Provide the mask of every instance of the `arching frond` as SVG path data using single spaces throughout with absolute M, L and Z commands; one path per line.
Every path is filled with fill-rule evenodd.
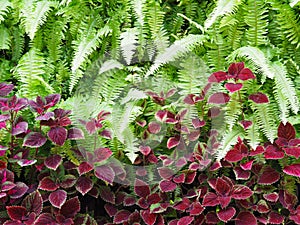
M 120 37 L 121 41 L 121 49 L 123 57 L 124 57 L 127 64 L 128 65 L 130 64 L 133 57 L 134 56 L 138 41 L 138 33 L 137 29 L 133 28 L 128 28 L 125 32 L 121 33 Z
M 4 25 L 0 25 L 0 49 L 10 49 L 11 41 L 8 28 L 7 29 Z
M 254 149 L 259 145 L 261 140 L 259 128 L 259 125 L 257 124 L 258 118 L 257 118 L 254 116 L 253 116 L 249 118 L 252 123 L 252 124 L 246 131 L 246 133 L 245 138 L 248 144 Z
M 2 0 L 0 3 L 0 24 L 4 19 L 5 15 L 8 13 L 9 9 L 10 7 L 11 9 L 12 5 L 10 1 L 8 0 Z

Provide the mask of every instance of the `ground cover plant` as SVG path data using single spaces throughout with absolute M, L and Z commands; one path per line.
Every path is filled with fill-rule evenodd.
M 300 130 L 299 103 L 300 47 L 299 1 L 259 0 L 230 1 L 224 0 L 198 2 L 193 0 L 166 1 L 144 0 L 122 1 L 115 0 L 105 1 L 3 0 L 0 4 L 0 181 L 0 223 L 5 225 L 26 224 L 144 224 L 148 225 L 169 224 L 300 224 L 299 186 L 300 168 Z

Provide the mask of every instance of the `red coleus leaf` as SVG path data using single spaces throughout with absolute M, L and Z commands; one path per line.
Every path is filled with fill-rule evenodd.
M 135 198 L 130 196 L 126 196 L 124 199 L 124 204 L 123 202 L 124 206 L 131 206 L 135 204 L 136 202 Z
M 63 190 L 57 190 L 54 192 L 50 193 L 49 198 L 50 203 L 55 207 L 57 208 L 61 208 L 61 206 L 65 203 L 67 196 L 67 192 Z
M 100 186 L 99 189 L 100 193 L 100 197 L 106 202 L 108 202 L 112 204 L 116 204 L 115 203 L 116 198 L 114 192 L 112 192 L 110 188 L 106 186 Z
M 4 182 L 3 182 L 1 186 L 1 190 L 2 192 L 6 192 L 6 191 L 10 190 L 16 186 L 16 184 L 10 181 L 6 181 Z
M 193 125 L 195 129 L 205 126 L 206 122 L 203 120 L 198 119 L 200 118 L 196 118 L 192 119 L 192 125 Z
M 227 80 L 227 73 L 222 71 L 217 71 L 219 72 L 216 72 L 210 75 L 209 79 L 208 77 L 208 82 L 213 83 L 213 82 L 215 83 L 219 83 L 219 82 Z
M 57 225 L 57 221 L 54 219 L 50 213 L 42 213 L 37 219 L 34 224 L 37 225 L 47 225 L 52 224 L 50 225 L 54 224 Z
M 264 155 L 266 159 L 280 159 L 284 158 L 284 152 L 280 149 L 277 147 L 273 145 L 268 145 L 266 148 Z
M 209 206 L 215 206 L 219 204 L 218 196 L 215 193 L 209 192 L 204 195 L 202 205 L 206 207 Z
M 50 191 L 54 191 L 58 189 L 59 187 L 59 185 L 54 182 L 51 178 L 47 176 L 48 177 L 45 177 L 40 181 L 39 186 L 38 188 L 42 190 Z
M 53 117 L 54 117 L 54 112 L 47 112 L 35 118 L 37 120 L 46 120 L 46 121 Z
M 243 86 L 243 84 L 239 83 L 227 83 L 226 82 L 225 87 L 229 92 L 233 93 L 240 90 Z
M 272 184 L 276 182 L 280 179 L 280 175 L 276 170 L 269 166 L 266 166 L 263 170 L 262 174 L 259 176 L 258 180 L 258 184 L 268 185 Z
M 268 201 L 272 202 L 276 202 L 277 201 L 279 197 L 278 193 L 270 193 L 268 194 L 263 194 L 263 197 Z
M 104 165 L 100 166 L 97 166 L 95 169 L 95 176 L 100 179 L 111 184 L 112 184 L 114 180 L 115 174 L 114 170 L 111 167 Z
M 78 198 L 78 196 L 77 196 L 68 200 L 64 203 L 59 211 L 59 213 L 65 217 L 66 218 L 73 218 L 77 215 L 80 210 L 80 202 Z
M 93 183 L 91 179 L 90 178 L 81 176 L 81 177 L 78 178 L 77 182 L 75 187 L 77 191 L 78 191 L 83 195 L 84 195 L 89 192 L 92 188 L 93 187 Z
M 56 105 L 60 100 L 61 96 L 58 94 L 51 94 L 45 97 L 46 102 L 46 106 L 45 104 L 44 108 L 47 109 Z
M 251 100 L 256 103 L 259 104 L 266 103 L 270 102 L 269 101 L 268 97 L 264 94 L 260 92 L 257 93 L 253 94 L 252 93 L 249 97 L 249 100 Z
M 245 221 L 247 224 L 248 225 L 257 225 L 257 220 L 256 218 L 252 213 L 248 212 L 240 212 L 236 218 L 235 221 L 236 221 L 235 224 L 238 225 L 245 225 Z
M 131 213 L 129 211 L 125 210 L 121 210 L 117 212 L 114 217 L 114 223 L 117 224 L 118 224 L 128 221 L 129 217 Z
M 245 170 L 251 170 L 252 168 L 252 167 L 254 160 L 250 160 L 250 161 L 240 164 L 240 167 Z
M 177 185 L 171 181 L 165 180 L 164 180 L 160 182 L 159 185 L 161 191 L 164 192 L 170 192 L 176 189 Z
M 48 135 L 49 139 L 54 143 L 61 146 L 64 144 L 67 138 L 67 130 L 63 127 L 51 127 L 51 128 L 47 135 Z
M 283 172 L 289 175 L 293 176 L 300 177 L 300 163 L 295 163 L 297 164 L 294 164 L 287 166 L 284 167 Z
M 190 215 L 190 216 L 194 216 L 199 215 L 204 211 L 204 207 L 199 203 L 201 202 L 193 202 L 191 205 L 189 210 L 188 211 Z
M 147 210 L 141 210 L 141 212 L 140 213 L 142 218 L 147 225 L 154 225 L 157 217 L 157 215 L 149 212 L 151 211 L 149 209 Z
M 291 146 L 296 146 L 300 145 L 300 139 L 298 138 L 293 139 L 289 140 L 289 141 L 288 145 Z
M 249 128 L 252 124 L 252 121 L 247 120 L 243 120 L 241 121 L 240 122 L 240 123 L 243 127 L 245 130 Z
M 296 157 L 298 159 L 300 156 L 300 147 L 290 147 L 286 148 L 283 148 L 283 149 L 287 155 Z
M 220 221 L 219 218 L 218 218 L 216 213 L 212 211 L 211 211 L 207 213 L 206 216 L 206 223 L 209 224 L 216 224 Z
M 237 78 L 244 81 L 247 80 L 251 79 L 255 79 L 255 77 L 251 70 L 247 68 L 243 68 L 238 75 Z
M 173 179 L 174 182 L 178 184 L 180 183 L 184 183 L 185 179 L 185 174 L 179 174 L 181 175 L 176 175 Z
M 165 110 L 160 110 L 155 113 L 155 117 L 158 121 L 162 122 L 166 119 L 167 115 L 167 111 Z
M 238 150 L 234 148 L 234 149 L 231 150 L 227 152 L 226 157 L 225 155 L 225 160 L 227 160 L 229 162 L 237 162 L 242 160 L 245 156 L 245 155 Z
M 175 172 L 171 169 L 167 167 L 160 167 L 159 169 L 158 167 L 158 172 L 161 178 L 165 179 L 166 180 L 171 180 L 172 178 L 175 174 Z
M 49 156 L 44 162 L 45 166 L 50 169 L 55 170 L 59 167 L 58 166 L 62 163 L 62 157 L 59 155 L 51 155 L 53 156 Z
M 11 197 L 9 198 L 16 199 L 22 197 L 28 190 L 29 188 L 25 183 L 21 182 L 15 182 L 16 186 L 8 191 L 8 193 L 7 194 Z
M 140 146 L 139 149 L 142 154 L 146 156 L 150 154 L 151 150 L 152 149 L 148 146 Z
M 47 138 L 42 135 L 41 133 L 37 132 L 32 132 L 28 134 L 27 134 L 24 139 L 23 146 L 31 147 L 32 148 L 36 148 L 40 147 L 46 143 L 47 139 Z
M 116 207 L 112 204 L 106 204 L 105 203 L 104 208 L 110 217 L 113 217 L 118 211 Z
M 177 225 L 186 225 L 190 224 L 194 221 L 194 217 L 189 216 L 185 216 L 181 218 L 180 218 L 178 222 L 177 221 Z
M 221 178 L 217 178 L 215 188 L 217 193 L 221 195 L 222 196 L 228 196 L 230 193 L 232 188 L 231 186 L 226 180 Z
M 234 216 L 236 212 L 235 208 L 231 207 L 227 207 L 229 208 L 221 209 L 221 210 L 217 212 L 217 215 L 218 217 L 221 221 L 226 222 L 230 221 Z
M 161 129 L 161 125 L 156 122 L 150 122 L 148 125 L 148 130 L 150 133 L 155 134 L 159 133 Z
M 9 216 L 11 220 L 16 221 L 22 221 L 22 219 L 27 213 L 27 211 L 25 207 L 21 206 L 6 206 L 7 211 L 8 215 Z
M 186 184 L 190 184 L 193 183 L 193 182 L 195 178 L 197 173 L 195 172 L 197 171 L 191 171 L 187 173 L 186 176 L 185 182 Z
M 265 152 L 265 150 L 263 146 L 257 146 L 255 150 L 252 149 L 249 154 L 250 156 L 254 156 Z
M 187 198 L 183 198 L 181 201 L 174 204 L 173 208 L 177 210 L 184 211 L 190 206 L 190 200 Z
M 234 185 L 232 194 L 232 198 L 239 200 L 246 199 L 252 196 L 253 192 L 252 191 L 249 187 L 242 185 Z
M 276 212 L 270 212 L 268 216 L 268 220 L 270 224 L 283 224 L 283 222 L 285 218 L 285 217 Z
M 241 168 L 237 166 L 238 167 L 236 167 L 233 169 L 237 180 L 246 180 L 250 178 L 251 173 L 248 171 L 246 171 Z
M 284 125 L 283 122 L 281 122 L 278 128 L 278 137 L 283 138 L 289 140 L 294 139 L 296 137 L 296 133 L 295 129 L 292 124 L 288 122 Z
M 227 103 L 230 99 L 230 96 L 227 94 L 222 92 L 218 92 L 213 94 L 209 97 L 208 102 L 208 103 L 219 104 L 223 104 Z
M 14 89 L 14 85 L 13 84 L 1 83 L 0 84 L 0 95 L 1 97 L 6 96 Z
M 134 187 L 134 191 L 139 197 L 146 198 L 149 194 L 150 196 L 150 188 L 148 184 L 143 181 L 139 179 L 135 179 Z
M 80 176 L 83 174 L 90 172 L 93 168 L 93 166 L 87 162 L 83 162 L 79 165 L 78 170 Z
M 27 212 L 33 212 L 37 215 L 39 215 L 41 213 L 43 206 L 43 200 L 41 195 L 39 191 L 37 190 L 26 196 L 22 202 L 22 206 L 26 208 Z
M 266 202 L 266 201 L 261 199 L 256 205 L 254 205 L 256 209 L 259 213 L 266 213 L 270 211 L 270 207 L 269 206 Z
M 172 137 L 168 139 L 167 144 L 168 149 L 174 148 L 175 147 L 179 145 L 180 141 L 179 137 Z
M 95 150 L 94 153 L 96 157 L 96 162 L 100 163 L 100 162 L 104 161 L 110 157 L 113 153 L 112 152 L 109 148 L 99 148 Z
M 28 123 L 26 122 L 20 122 L 18 123 L 12 127 L 12 132 L 10 133 L 14 136 L 21 134 L 26 132 L 28 128 Z
M 67 139 L 71 140 L 75 140 L 82 139 L 84 138 L 84 134 L 82 130 L 77 128 L 70 128 L 68 131 Z

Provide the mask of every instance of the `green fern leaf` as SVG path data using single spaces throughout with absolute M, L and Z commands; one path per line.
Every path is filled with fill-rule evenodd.
M 136 16 L 138 23 L 139 21 L 139 24 L 143 26 L 144 24 L 145 15 L 144 14 L 143 9 L 145 6 L 146 0 L 134 0 L 132 1 L 131 2 L 133 11 L 134 9 L 135 15 Z
M 9 9 L 10 8 L 12 7 L 12 3 L 8 0 L 1 0 L 0 5 L 0 24 L 3 20 L 4 22 L 4 18 L 7 13 L 8 13 Z
M 242 113 L 240 100 L 239 102 L 238 97 L 238 93 L 236 92 L 232 94 L 231 97 L 230 101 L 227 103 L 225 111 L 225 121 L 227 125 L 228 123 L 228 130 L 231 131 L 239 117 Z
M 127 64 L 128 65 L 130 64 L 135 52 L 137 46 L 138 40 L 138 32 L 136 28 L 130 28 L 125 31 L 126 32 L 121 33 L 120 37 L 121 41 L 121 49 L 123 57 L 124 57 Z
M 45 21 L 47 16 L 54 5 L 53 2 L 51 2 L 46 0 L 35 2 L 37 1 L 31 0 L 26 0 L 28 1 L 24 1 L 21 10 L 21 20 L 25 28 L 26 33 L 28 34 L 32 41 L 38 29 Z
M 300 2 L 300 0 L 291 0 L 290 5 L 292 8 Z
M 10 49 L 11 40 L 10 37 L 8 27 L 7 29 L 4 25 L 0 25 L 0 49 Z
M 246 131 L 246 133 L 245 138 L 248 144 L 254 149 L 259 145 L 261 141 L 259 129 L 259 125 L 257 123 L 257 118 L 254 116 L 253 115 L 250 119 L 251 122 L 252 120 L 252 124 Z

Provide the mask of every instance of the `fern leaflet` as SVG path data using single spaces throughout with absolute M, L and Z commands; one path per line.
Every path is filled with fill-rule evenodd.
M 8 12 L 10 7 L 12 7 L 12 3 L 8 0 L 1 0 L 0 5 L 0 24 L 3 21 L 5 16 Z

